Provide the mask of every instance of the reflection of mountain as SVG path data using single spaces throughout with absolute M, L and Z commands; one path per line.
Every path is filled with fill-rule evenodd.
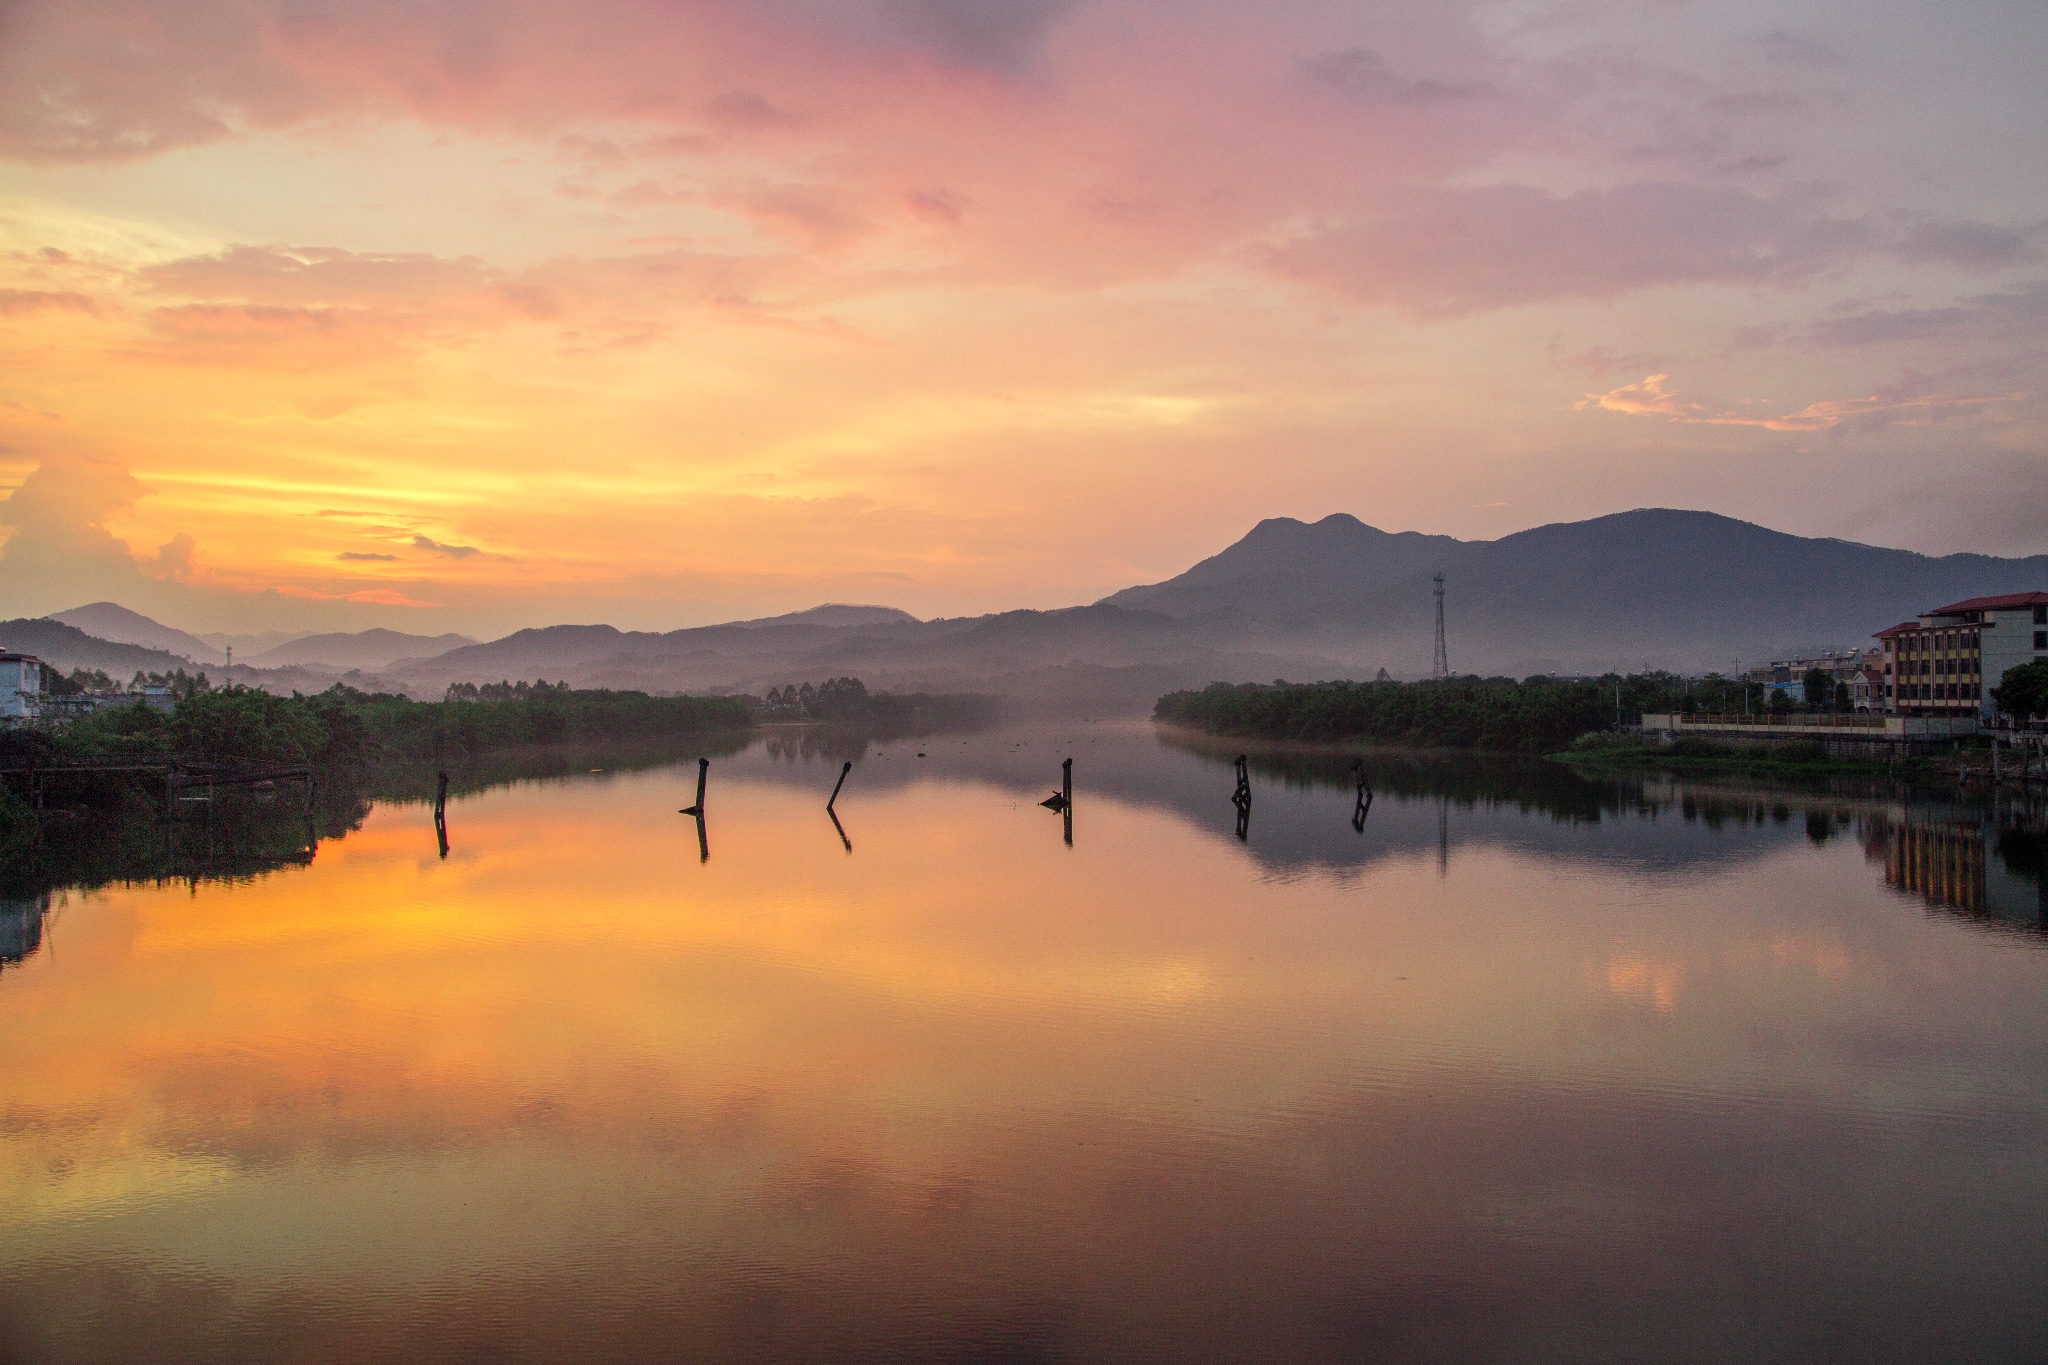
M 1314 872 L 1349 877 L 1387 859 L 1446 860 L 1500 849 L 1558 865 L 1601 865 L 1646 878 L 1698 877 L 1809 844 L 1857 836 L 1894 886 L 1969 916 L 2034 929 L 2048 925 L 2048 835 L 1989 824 L 1981 809 L 1945 798 L 1903 800 L 1891 787 L 1844 783 L 1805 791 L 1655 777 L 1589 779 L 1562 765 L 1539 761 L 1372 753 L 1363 758 L 1375 797 L 1363 831 L 1354 828 L 1351 755 L 1270 751 L 1251 755 L 1253 802 L 1246 843 L 1237 843 L 1230 747 L 1129 723 L 1066 723 L 892 737 L 824 727 L 775 727 L 757 735 L 510 751 L 450 773 L 457 796 L 518 781 L 577 781 L 596 769 L 613 772 L 713 760 L 712 784 L 762 782 L 812 791 L 821 810 L 844 762 L 855 763 L 838 808 L 853 823 L 866 797 L 930 781 L 981 785 L 1033 803 L 1059 786 L 1061 760 L 1073 757 L 1077 839 L 1089 840 L 1088 804 L 1106 799 L 1164 813 L 1236 849 L 1276 879 Z M 127 880 L 245 876 L 308 861 L 304 821 L 294 804 L 220 801 L 165 828 L 153 817 L 53 832 L 36 869 L 0 869 L 0 886 L 13 896 Z M 423 801 L 436 789 L 434 765 L 392 765 L 363 776 L 364 788 L 323 785 L 315 835 L 333 838 L 360 823 L 371 800 Z
M 1869 822 L 1864 843 L 1870 859 L 1883 862 L 1886 885 L 1920 896 L 1928 906 L 1992 924 L 2048 935 L 2048 878 L 2044 878 L 2048 834 L 2016 825 L 2001 829 L 1984 815 L 1968 818 L 1957 814 L 1946 817 L 1885 819 Z
M 1307 753 L 1253 754 L 1254 801 L 1246 853 L 1276 876 L 1313 871 L 1348 873 L 1390 857 L 1432 858 L 1497 846 L 1567 863 L 1589 860 L 1656 876 L 1682 875 L 1751 860 L 1800 841 L 1819 843 L 1845 836 L 1874 805 L 1873 794 L 1860 791 L 1797 792 L 1646 777 L 1590 780 L 1561 765 L 1532 761 L 1375 753 L 1366 758 L 1376 797 L 1362 835 L 1350 825 L 1354 788 L 1349 756 Z M 1235 844 L 1230 748 L 1156 734 L 1146 725 L 1072 723 L 902 741 L 841 743 L 818 731 L 784 734 L 727 761 L 725 774 L 819 788 L 821 801 L 844 758 L 857 763 L 841 806 L 857 810 L 862 792 L 895 789 L 926 778 L 984 783 L 1034 801 L 1058 785 L 1060 759 L 1073 756 L 1078 828 L 1086 839 L 1086 801 L 1103 796 L 1162 811 Z

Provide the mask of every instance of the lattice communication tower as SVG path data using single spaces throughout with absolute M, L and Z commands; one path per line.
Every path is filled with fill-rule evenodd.
M 1445 576 L 1441 571 L 1433 576 L 1435 603 L 1435 644 L 1432 676 L 1439 681 L 1449 678 L 1445 629 L 1444 588 Z

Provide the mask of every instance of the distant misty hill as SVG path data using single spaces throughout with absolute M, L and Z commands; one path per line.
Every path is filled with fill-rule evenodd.
M 264 652 L 237 661 L 259 669 L 299 666 L 324 666 L 342 669 L 382 670 L 400 659 L 429 659 L 478 642 L 471 637 L 453 633 L 434 636 L 415 635 L 378 628 L 354 633 L 330 633 L 304 636 Z
M 632 632 L 601 624 L 536 627 L 483 644 L 381 631 L 308 638 L 237 664 L 236 679 L 278 689 L 317 690 L 346 666 L 351 686 L 408 688 L 415 696 L 439 697 L 451 683 L 538 679 L 653 692 L 747 692 L 853 674 L 874 690 L 997 693 L 1041 710 L 1088 715 L 1145 713 L 1161 692 L 1220 681 L 1427 675 L 1433 634 L 1432 573 L 1445 572 L 1450 662 L 1455 672 L 1600 672 L 1649 666 L 1722 671 L 1807 647 L 1863 645 L 1874 631 L 1949 601 L 1982 594 L 2048 588 L 2048 558 L 1932 557 L 1840 541 L 1795 537 L 1710 513 L 1646 510 L 1537 528 L 1490 542 L 1378 531 L 1349 516 L 1262 521 L 1238 543 L 1165 583 L 1127 589 L 1091 606 L 927 621 L 889 607 L 829 605 L 771 618 L 665 632 Z M 30 640 L 0 637 L 0 643 L 53 657 Z M 240 667 L 301 661 L 276 673 Z M 15 624 L 69 629 L 52 621 Z
M 167 651 L 98 638 L 76 627 L 49 617 L 0 621 L 0 649 L 31 654 L 65 674 L 79 668 L 104 671 L 117 682 L 125 683 L 138 671 L 164 673 L 182 669 L 194 671 L 194 660 Z
M 566 625 L 527 630 L 425 661 L 409 661 L 392 669 L 422 694 L 433 694 L 453 682 L 526 678 L 653 691 L 764 691 L 768 688 L 852 673 L 874 690 L 992 692 L 1057 709 L 1109 712 L 1145 711 L 1162 691 L 1223 678 L 1332 676 L 1343 667 L 1337 660 L 1259 649 L 1245 650 L 1164 614 L 1097 606 L 928 621 L 885 609 L 868 624 L 820 625 L 811 614 L 666 632 L 624 632 L 608 625 Z
M 223 649 L 191 634 L 162 624 L 148 617 L 112 602 L 102 601 L 53 614 L 47 619 L 67 625 L 105 642 L 135 645 L 176 655 L 189 662 L 209 665 L 220 664 L 224 658 Z
M 1339 513 L 1312 524 L 1284 518 L 1263 521 L 1239 542 L 1174 579 L 1113 594 L 1103 604 L 1161 612 L 1223 638 L 1324 649 L 1360 661 L 1379 658 L 1397 675 L 1427 672 L 1433 633 L 1432 573 L 1445 572 L 1448 646 L 1454 672 L 1602 671 L 1620 665 L 1723 670 L 1800 647 L 1866 645 L 1872 632 L 1933 607 L 1970 596 L 2048 587 L 2048 555 L 2016 560 L 1969 554 L 1933 557 L 1839 540 L 1801 538 L 1712 513 L 1651 509 L 1540 527 L 1490 542 L 1386 532 Z
M 826 604 L 806 610 L 773 617 L 737 622 L 732 624 L 751 627 L 802 624 L 839 627 L 897 624 L 918 624 L 919 618 L 899 609 L 887 607 L 839 604 Z

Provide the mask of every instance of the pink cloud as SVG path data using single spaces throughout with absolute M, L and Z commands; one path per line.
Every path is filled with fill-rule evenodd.
M 1380 213 L 1363 213 L 1309 233 L 1271 253 L 1273 267 L 1291 277 L 1365 302 L 1391 305 L 1415 316 L 1437 317 L 1570 297 L 1607 297 L 1650 286 L 1691 283 L 1760 284 L 1797 281 L 1835 264 L 1870 244 L 1872 233 L 1857 221 L 1820 216 L 1798 202 L 1671 182 L 1645 182 L 1563 196 L 1518 184 L 1412 193 Z
M 21 0 L 0 50 L 0 154 L 37 161 L 135 158 L 256 128 L 304 127 L 319 119 L 404 117 L 451 128 L 537 137 L 580 170 L 563 192 L 627 210 L 694 201 L 702 191 L 647 162 L 746 151 L 757 174 L 723 173 L 717 203 L 800 249 L 840 253 L 882 231 L 944 226 L 948 269 L 1074 286 L 1172 272 L 1254 242 L 1277 242 L 1270 266 L 1330 294 L 1432 318 L 1560 298 L 1601 298 L 1666 283 L 1791 284 L 1871 249 L 1986 268 L 2031 258 L 2040 226 L 1903 219 L 1891 230 L 1821 212 L 1809 201 L 1665 179 L 1564 195 L 1522 184 L 1430 189 L 1517 149 L 1550 153 L 1574 139 L 1624 157 L 1676 151 L 1659 164 L 1772 175 L 1774 164 L 1726 145 L 1725 129 L 1686 120 L 1806 118 L 1823 38 L 1789 30 L 1748 38 L 1741 52 L 1772 58 L 1734 90 L 1694 90 L 1675 111 L 1667 71 L 1596 41 L 1548 59 L 1522 55 L 1461 8 L 1398 0 L 1362 19 L 1350 6 L 1183 5 L 1147 0 L 600 0 L 569 7 L 532 0 L 326 3 L 286 0 L 114 0 L 92 5 Z M 589 124 L 640 124 L 646 136 L 590 134 Z
M 94 302 L 84 294 L 74 291 L 53 291 L 0 288 L 0 317 L 11 317 L 56 311 L 95 314 L 98 310 Z

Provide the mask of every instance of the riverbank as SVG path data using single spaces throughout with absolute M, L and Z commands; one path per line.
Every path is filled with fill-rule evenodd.
M 1891 762 L 1830 758 L 1820 744 L 1753 749 L 1689 739 L 1670 746 L 1648 745 L 1613 728 L 1618 714 L 1681 710 L 1701 700 L 1699 682 L 1660 673 L 1589 680 L 1467 678 L 1417 683 L 1222 684 L 1166 694 L 1155 705 L 1154 722 L 1227 744 L 1296 745 L 1323 752 L 1413 754 L 1488 754 L 1555 761 L 1589 772 L 1637 773 L 1656 772 L 1791 777 L 1852 776 L 1923 783 L 1959 780 L 1963 768 L 1987 766 L 1984 754 L 1938 754 Z
M 1571 747 L 1544 757 L 1590 773 L 1634 773 L 1715 774 L 1761 776 L 1847 776 L 1880 777 L 1919 783 L 1956 779 L 1954 764 L 1945 764 L 1943 757 L 1918 757 L 1891 763 L 1829 758 L 1819 745 L 1789 745 L 1771 749 L 1743 749 L 1690 740 L 1667 746 L 1646 745 L 1624 734 L 1609 732 L 1584 736 Z
M 1848 777 L 1925 785 L 1955 784 L 1972 755 L 1918 758 L 1894 764 L 1829 759 L 1817 749 L 1740 750 L 1691 741 L 1672 747 L 1647 746 L 1610 730 L 1579 737 L 1591 743 L 1569 745 L 1549 754 L 1471 746 L 1412 743 L 1385 743 L 1369 739 L 1308 740 L 1219 733 L 1157 720 L 1153 724 L 1162 737 L 1179 746 L 1221 755 L 1245 749 L 1258 754 L 1338 761 L 1362 757 L 1406 762 L 1499 761 L 1555 765 L 1589 777 L 1668 775 L 1766 778 L 1786 781 Z M 1984 766 L 1983 756 L 1975 755 L 1975 768 Z

